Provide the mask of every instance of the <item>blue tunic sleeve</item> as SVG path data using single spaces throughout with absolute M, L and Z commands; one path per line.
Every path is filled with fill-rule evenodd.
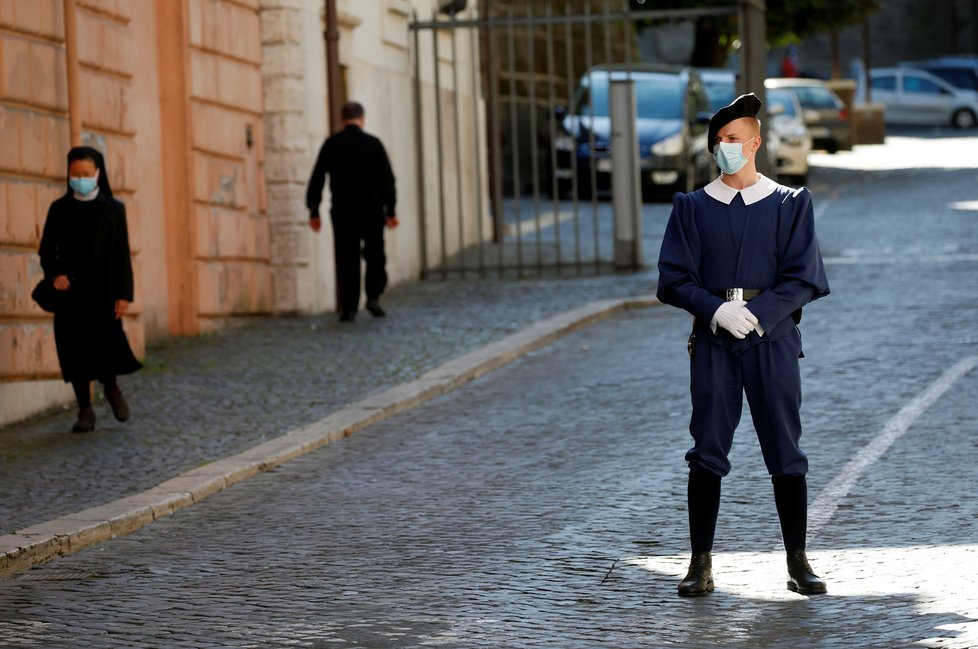
M 699 233 L 694 219 L 696 203 L 691 195 L 676 193 L 673 198 L 673 208 L 662 241 L 658 265 L 659 273 L 657 296 L 660 301 L 686 310 L 701 321 L 709 323 L 716 311 L 725 301 L 704 288 L 700 274 L 702 247 Z
M 814 214 L 811 194 L 807 188 L 802 188 L 786 195 L 781 205 L 782 213 L 791 225 L 778 233 L 778 249 L 780 254 L 775 285 L 768 288 L 750 302 L 748 308 L 758 319 L 762 328 L 769 333 L 793 312 L 811 301 L 829 295 L 829 286 L 815 233 Z

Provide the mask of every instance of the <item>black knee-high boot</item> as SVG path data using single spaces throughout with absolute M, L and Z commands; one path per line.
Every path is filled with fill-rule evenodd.
M 805 594 L 826 593 L 826 585 L 812 570 L 806 557 L 807 515 L 807 484 L 805 476 L 789 475 L 772 476 L 775 498 L 787 559 L 789 578 L 787 586 L 790 590 Z
M 700 596 L 714 590 L 711 553 L 713 545 L 721 492 L 721 478 L 709 472 L 692 469 L 689 475 L 687 495 L 689 523 L 692 557 L 688 572 L 678 587 L 679 594 L 685 596 Z
M 709 472 L 694 469 L 689 472 L 687 495 L 691 548 L 693 553 L 712 551 L 721 494 L 721 478 Z

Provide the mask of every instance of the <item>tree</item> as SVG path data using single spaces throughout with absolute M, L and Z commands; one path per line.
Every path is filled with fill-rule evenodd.
M 815 34 L 830 33 L 864 20 L 872 13 L 879 9 L 880 0 L 766 0 L 767 40 L 769 47 L 778 47 L 802 40 Z M 696 41 L 690 64 L 699 67 L 718 67 L 723 65 L 738 37 L 738 23 L 736 15 L 727 16 L 703 17 L 696 20 L 695 37 Z M 737 6 L 737 0 L 629 0 L 631 10 L 688 9 Z

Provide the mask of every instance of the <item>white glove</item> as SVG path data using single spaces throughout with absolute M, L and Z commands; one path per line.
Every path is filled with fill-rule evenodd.
M 711 323 L 711 327 L 715 333 L 717 325 L 727 330 L 737 339 L 743 339 L 757 327 L 759 321 L 746 307 L 746 300 L 723 302 L 714 315 Z

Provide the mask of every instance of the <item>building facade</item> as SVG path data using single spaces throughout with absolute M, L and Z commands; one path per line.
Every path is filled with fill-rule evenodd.
M 83 140 L 104 153 L 114 191 L 126 203 L 137 295 L 124 325 L 137 356 L 145 354 L 147 342 L 175 335 L 194 335 L 219 329 L 236 319 L 277 314 L 329 312 L 335 307 L 332 241 L 328 227 L 317 236 L 309 230 L 304 187 L 328 127 L 324 0 L 75 0 Z M 0 426 L 72 399 L 71 388 L 62 382 L 54 345 L 52 319 L 31 301 L 30 292 L 42 275 L 36 251 L 49 204 L 66 191 L 66 154 L 70 145 L 63 0 L 6 0 L 0 3 L 0 126 L 9 139 L 0 150 Z M 360 101 L 367 110 L 367 130 L 383 139 L 397 176 L 401 227 L 387 234 L 388 270 L 392 284 L 415 279 L 420 272 L 413 69 L 409 23 L 415 11 L 431 12 L 426 0 L 337 0 L 343 97 Z M 459 81 L 459 94 L 473 87 L 471 76 Z M 421 74 L 422 89 L 431 86 L 430 74 Z M 328 214 L 328 191 L 321 212 Z

